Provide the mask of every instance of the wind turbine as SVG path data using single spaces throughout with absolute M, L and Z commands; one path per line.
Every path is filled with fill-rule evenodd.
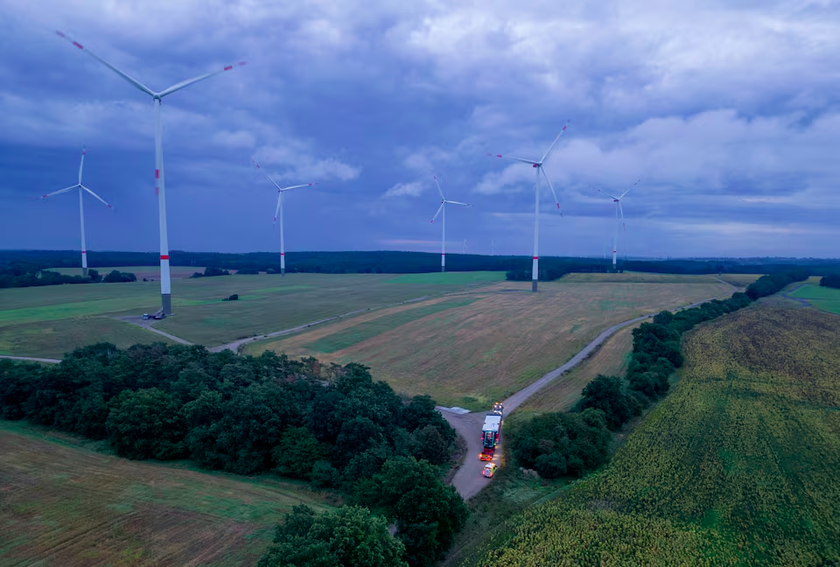
M 448 204 L 471 207 L 472 205 L 460 202 L 448 200 L 446 199 L 439 183 L 438 177 L 434 176 L 435 181 L 441 198 L 441 203 L 439 208 L 431 221 L 433 223 L 438 216 L 442 214 L 442 237 L 441 260 L 441 271 L 445 273 L 445 206 Z
M 80 226 L 81 226 L 81 248 L 82 268 L 83 276 L 87 276 L 88 272 L 85 230 L 83 200 L 84 191 L 86 191 L 113 211 L 113 207 L 91 190 L 82 184 L 82 178 L 84 159 L 86 151 L 83 146 L 81 154 L 81 158 L 78 176 L 78 183 L 72 186 L 42 196 L 38 199 L 45 199 L 49 197 L 68 192 L 78 188 L 79 198 Z
M 534 161 L 522 158 L 510 156 L 504 156 L 496 153 L 495 157 L 509 159 L 529 164 L 536 169 L 535 194 L 534 241 L 534 245 L 532 263 L 532 292 L 538 292 L 538 277 L 539 273 L 538 268 L 539 255 L 538 251 L 539 243 L 539 195 L 540 175 L 542 174 L 548 183 L 558 209 L 560 209 L 560 205 L 550 180 L 544 170 L 544 164 L 550 155 L 557 142 L 567 129 L 568 122 L 562 129 L 546 152 L 539 161 Z
M 464 239 L 463 244 L 463 249 L 462 253 L 465 254 L 467 254 L 468 250 L 468 244 L 467 239 Z
M 640 179 L 634 183 L 623 193 L 620 196 L 616 197 L 599 189 L 598 191 L 610 197 L 616 205 L 616 224 L 613 243 L 612 262 L 613 272 L 617 272 L 617 242 L 619 234 L 619 224 L 621 225 L 624 231 L 626 231 L 626 227 L 624 223 L 623 210 L 621 206 L 621 201 L 628 192 L 640 182 Z
M 280 237 L 281 249 L 280 253 L 281 267 L 281 276 L 285 276 L 285 254 L 284 235 L 283 212 L 283 193 L 299 188 L 317 185 L 317 183 L 310 183 L 297 185 L 286 187 L 280 187 L 261 167 L 258 163 L 253 162 L 256 167 L 261 171 L 278 190 L 278 199 L 274 219 L 275 225 L 279 214 L 280 224 Z
M 159 203 L 160 258 L 161 276 L 161 297 L 163 314 L 168 315 L 172 313 L 171 304 L 171 289 L 168 240 L 166 216 L 164 172 L 162 145 L 161 104 L 163 98 L 193 84 L 234 68 L 234 65 L 228 65 L 219 70 L 180 82 L 160 92 L 155 92 L 84 47 L 79 43 L 60 31 L 56 31 L 57 35 L 83 51 L 113 71 L 141 91 L 152 97 L 154 107 L 155 123 L 155 190 Z M 246 63 L 242 61 L 236 65 L 241 66 Z

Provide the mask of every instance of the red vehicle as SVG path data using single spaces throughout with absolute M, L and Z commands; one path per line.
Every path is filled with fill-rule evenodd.
M 499 441 L 502 417 L 498 402 L 494 408 L 494 412 L 486 415 L 482 430 L 482 441 L 483 449 L 479 459 L 482 461 L 492 461 L 496 446 Z
M 479 455 L 481 461 L 492 461 L 494 455 L 495 449 L 496 448 L 485 448 L 481 454 Z

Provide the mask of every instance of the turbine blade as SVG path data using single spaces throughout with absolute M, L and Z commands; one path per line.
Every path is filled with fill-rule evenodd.
M 540 164 L 544 163 L 549 156 L 556 144 L 560 138 L 565 132 L 568 125 L 568 120 L 566 125 L 564 125 L 562 129 L 553 142 L 540 161 Z
M 234 65 L 226 65 L 223 69 L 212 72 L 190 79 L 181 82 L 166 89 L 159 94 L 161 98 L 173 93 L 186 87 L 214 76 L 233 69 L 236 66 L 243 66 L 247 63 L 245 61 L 241 61 Z
M 434 177 L 441 199 L 445 201 L 445 197 L 442 191 L 441 187 L 439 183 L 438 177 L 436 175 L 432 177 Z
M 317 183 L 306 183 L 308 184 L 304 184 L 286 187 L 279 189 L 283 192 L 288 191 L 299 188 L 317 185 Z
M 85 48 L 78 42 L 74 40 L 62 32 L 57 30 L 56 34 L 70 43 L 79 49 L 83 51 L 113 71 L 140 90 L 154 97 L 155 93 L 138 81 L 126 73 L 106 61 L 91 51 Z
M 433 223 L 438 216 L 439 216 L 445 205 L 445 201 L 443 201 L 440 206 L 436 213 L 432 219 L 431 222 Z
M 275 224 L 277 220 L 281 205 L 282 201 L 282 192 L 278 191 L 278 199 L 275 211 L 273 224 Z
M 556 204 L 558 209 L 560 209 L 561 208 L 555 191 L 551 182 L 546 173 L 544 168 L 540 166 L 539 170 L 540 169 L 550 188 Z
M 282 191 L 282 189 L 268 174 L 258 163 L 253 160 L 252 161 L 252 162 L 256 168 L 260 170 L 268 179 L 278 190 L 278 191 Z
M 78 178 L 78 182 L 80 186 L 82 182 L 82 175 L 84 162 L 84 158 L 86 151 L 84 146 L 83 146 L 81 154 L 79 173 Z
M 472 205 L 470 204 L 465 203 L 461 202 L 446 200 L 445 203 L 450 204 L 459 205 L 463 206 L 472 207 Z
M 619 200 L 622 198 L 634 188 L 641 180 L 640 178 L 638 181 L 633 184 L 632 184 L 630 188 L 629 188 L 618 198 Z
M 82 189 L 83 189 L 89 193 L 94 197 L 104 204 L 109 208 L 113 210 L 113 207 L 98 195 L 90 189 L 85 186 L 81 185 Z
M 617 201 L 620 199 L 606 192 L 599 189 L 598 188 L 598 192 L 600 192 L 608 196 L 614 200 Z
M 539 165 L 539 163 L 534 161 L 518 157 L 504 155 L 498 154 L 486 154 L 492 157 L 494 156 L 498 158 L 513 160 L 518 161 L 532 165 Z
M 618 207 L 620 214 L 620 216 L 622 223 L 623 230 L 626 231 L 626 226 L 624 222 L 623 209 L 622 209 L 620 201 L 618 201 Z
M 79 183 L 74 185 L 48 194 L 43 195 L 38 199 L 44 199 L 60 194 L 68 192 L 79 187 L 80 187 Z

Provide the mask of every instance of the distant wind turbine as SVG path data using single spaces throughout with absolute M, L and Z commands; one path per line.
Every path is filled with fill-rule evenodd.
M 283 193 L 299 188 L 317 185 L 317 183 L 310 183 L 297 185 L 286 187 L 280 187 L 257 162 L 253 162 L 256 168 L 260 170 L 278 190 L 278 199 L 274 219 L 276 225 L 279 214 L 280 224 L 280 244 L 281 276 L 285 276 L 285 255 L 284 234 L 283 211 Z
M 468 244 L 467 239 L 464 239 L 463 244 L 463 249 L 462 253 L 465 254 L 467 254 L 468 250 Z
M 442 190 L 437 176 L 434 177 L 441 199 L 441 203 L 436 213 L 431 221 L 433 223 L 438 216 L 442 214 L 442 236 L 441 259 L 441 271 L 445 273 L 445 206 L 448 204 L 471 207 L 472 205 L 460 202 L 448 200 L 446 199 Z
M 624 223 L 623 210 L 621 206 L 621 201 L 627 193 L 641 181 L 640 179 L 634 183 L 623 193 L 620 196 L 616 197 L 599 189 L 599 191 L 611 198 L 616 205 L 616 224 L 613 242 L 612 263 L 613 271 L 617 271 L 617 242 L 619 234 L 619 224 L 626 232 L 626 227 Z
M 558 209 L 560 209 L 560 205 L 550 180 L 544 170 L 544 164 L 550 155 L 557 142 L 567 129 L 568 122 L 562 129 L 546 152 L 539 161 L 534 161 L 517 157 L 495 154 L 495 157 L 509 159 L 529 164 L 536 169 L 535 196 L 534 239 L 534 245 L 532 263 L 532 292 L 538 292 L 539 230 L 539 195 L 540 175 L 542 174 L 548 183 Z
M 88 276 L 88 270 L 86 244 L 84 216 L 83 199 L 83 193 L 86 191 L 95 198 L 107 206 L 108 208 L 113 210 L 113 207 L 91 190 L 82 184 L 82 178 L 84 159 L 86 151 L 83 146 L 81 154 L 81 158 L 78 176 L 78 183 L 72 186 L 41 196 L 40 199 L 45 199 L 50 197 L 77 189 L 79 194 L 79 204 L 81 235 L 81 247 L 82 271 L 84 276 Z
M 152 97 L 155 115 L 155 191 L 159 201 L 160 260 L 161 276 L 161 290 L 162 312 L 167 315 L 172 314 L 171 303 L 171 289 L 168 240 L 166 216 L 164 173 L 162 145 L 161 102 L 163 98 L 188 86 L 234 68 L 234 65 L 228 65 L 219 70 L 180 82 L 160 92 L 154 92 L 127 74 L 84 47 L 79 43 L 60 31 L 56 31 L 57 35 L 92 57 L 110 69 L 144 93 Z M 246 63 L 242 61 L 236 65 L 241 66 Z

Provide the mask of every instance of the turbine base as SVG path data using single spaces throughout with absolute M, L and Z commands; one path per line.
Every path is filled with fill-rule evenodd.
M 164 314 L 168 316 L 168 315 L 172 315 L 171 298 L 171 294 L 161 294 L 162 304 L 162 309 Z
M 284 276 L 286 272 L 285 268 L 283 267 L 281 267 L 281 273 L 280 271 L 281 276 Z
M 536 293 L 538 290 L 538 280 L 532 280 L 532 292 Z

